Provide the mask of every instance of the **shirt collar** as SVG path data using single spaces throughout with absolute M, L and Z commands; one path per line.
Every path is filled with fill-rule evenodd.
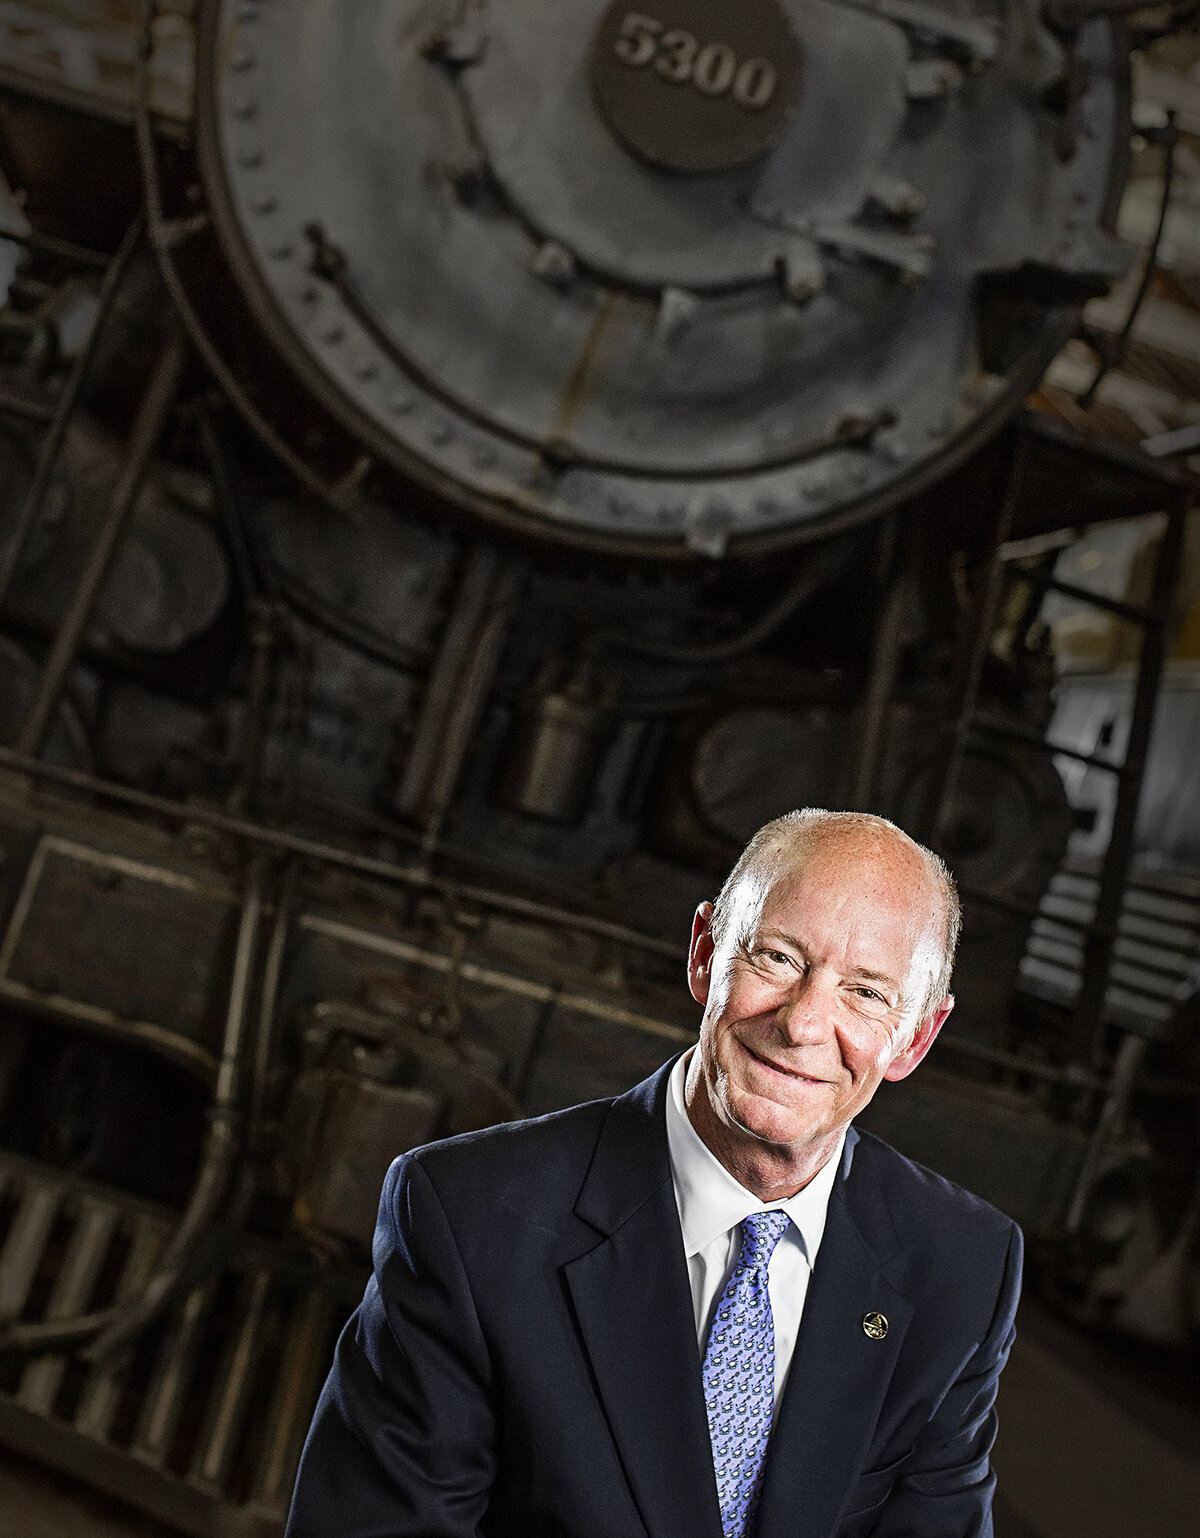
M 840 1164 L 846 1136 L 845 1129 L 827 1162 L 801 1191 L 783 1202 L 764 1203 L 740 1184 L 710 1151 L 692 1125 L 685 1106 L 684 1088 L 691 1050 L 676 1063 L 670 1075 L 666 1105 L 666 1126 L 672 1177 L 686 1254 L 690 1257 L 741 1223 L 748 1214 L 778 1209 L 786 1212 L 799 1233 L 810 1268 L 814 1263 L 826 1222 L 828 1203 Z

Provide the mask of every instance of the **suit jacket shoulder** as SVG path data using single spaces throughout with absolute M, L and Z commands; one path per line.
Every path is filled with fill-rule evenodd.
M 465 1249 L 513 1242 L 517 1231 L 529 1242 L 546 1242 L 553 1233 L 577 1235 L 579 1225 L 572 1213 L 614 1104 L 612 1098 L 593 1101 L 540 1117 L 503 1124 L 425 1145 L 399 1158 L 385 1187 L 385 1196 L 400 1189 L 401 1166 L 417 1167 L 429 1182 L 458 1241 Z
M 943 1295 L 958 1318 L 974 1301 L 980 1317 L 972 1323 L 986 1333 L 996 1301 L 996 1282 L 1010 1267 L 1015 1254 L 1018 1272 L 1023 1243 L 1019 1228 L 1012 1219 L 981 1198 L 909 1158 L 868 1132 L 858 1132 L 845 1176 L 846 1193 L 857 1224 L 872 1228 L 875 1251 L 902 1292 L 925 1305 Z

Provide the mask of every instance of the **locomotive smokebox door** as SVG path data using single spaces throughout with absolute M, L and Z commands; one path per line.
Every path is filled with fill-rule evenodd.
M 673 0 L 651 4 L 644 13 L 618 0 L 604 18 L 593 43 L 590 78 L 597 106 L 610 129 L 629 150 L 656 167 L 680 173 L 725 172 L 755 159 L 776 143 L 798 99 L 801 68 L 800 48 L 776 0 L 749 0 L 732 7 L 717 0 Z
M 261 5 L 208 0 L 198 8 L 196 138 L 213 221 L 244 295 L 278 353 L 370 455 L 466 515 L 543 539 L 626 556 L 720 559 L 827 537 L 915 496 L 983 441 L 1027 394 L 1075 327 L 1082 300 L 1124 270 L 1132 253 L 1109 234 L 1127 156 L 1128 62 L 1123 32 L 1104 16 L 1082 22 L 1068 58 L 1032 1 L 983 0 L 962 12 L 919 0 L 572 0 L 368 0 Z M 1069 123 L 1052 87 L 1073 80 Z M 981 339 L 1004 336 L 1003 360 Z

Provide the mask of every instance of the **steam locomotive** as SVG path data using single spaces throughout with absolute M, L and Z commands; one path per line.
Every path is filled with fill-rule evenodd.
M 1096 1087 L 1066 1011 L 1010 1003 L 1030 920 L 1063 856 L 1074 815 L 1042 739 L 1055 668 L 1039 604 L 1057 552 L 1036 535 L 1160 503 L 1163 492 L 1062 434 L 1014 414 L 1080 319 L 1135 255 L 1112 234 L 1129 142 L 1128 35 L 1119 19 L 1025 0 L 658 0 L 546 7 L 520 0 L 43 1 L 0 8 L 0 165 L 7 180 L 0 365 L 0 1434 L 196 1533 L 275 1533 L 333 1332 L 360 1288 L 379 1184 L 391 1156 L 428 1138 L 622 1089 L 695 1037 L 678 973 L 688 920 L 762 821 L 798 804 L 872 808 L 937 841 L 957 871 L 969 908 L 948 1069 L 886 1117 L 889 1135 L 955 1128 L 978 1185 L 1035 1230 L 1059 1231 L 1093 1132 Z M 998 730 L 946 757 L 968 652 L 977 657 L 971 699 Z M 1023 579 L 978 617 L 1003 557 Z

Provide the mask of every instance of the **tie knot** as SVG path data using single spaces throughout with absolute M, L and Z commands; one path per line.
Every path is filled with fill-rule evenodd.
M 790 1222 L 787 1212 L 775 1211 L 748 1214 L 742 1221 L 743 1235 L 740 1259 L 743 1265 L 761 1267 L 767 1264 Z

